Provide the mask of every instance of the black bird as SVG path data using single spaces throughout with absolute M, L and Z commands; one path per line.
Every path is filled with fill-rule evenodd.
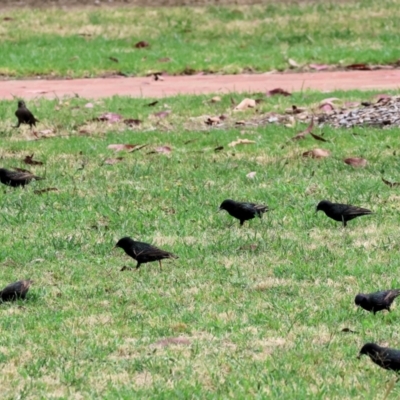
M 162 270 L 161 260 L 166 259 L 177 258 L 179 257 L 171 253 L 158 248 L 147 243 L 135 241 L 129 237 L 124 237 L 118 241 L 115 247 L 119 247 L 123 249 L 125 253 L 137 261 L 136 269 L 139 269 L 141 264 L 155 261 L 159 261 L 160 270 Z
M 317 205 L 316 212 L 320 211 L 324 211 L 327 216 L 336 221 L 343 222 L 343 226 L 346 227 L 348 221 L 360 216 L 372 214 L 372 211 L 367 209 L 349 205 L 337 203 L 333 203 L 327 200 L 323 200 Z
M 45 179 L 37 176 L 27 171 L 13 171 L 2 168 L 0 168 L 0 182 L 6 185 L 14 187 L 23 186 L 30 183 L 33 179 L 38 180 Z
M 25 299 L 28 291 L 30 287 L 33 282 L 32 280 L 21 280 L 10 284 L 0 291 L 0 298 L 3 302 L 8 301 L 13 301 L 19 299 Z
M 222 202 L 218 210 L 225 210 L 232 216 L 240 221 L 240 225 L 242 226 L 246 220 L 251 220 L 257 216 L 261 219 L 263 213 L 269 210 L 267 206 L 259 204 L 244 202 L 237 202 L 231 199 L 227 199 Z
M 391 370 L 398 372 L 400 369 L 400 350 L 382 347 L 374 343 L 365 343 L 359 352 L 358 359 L 363 355 L 368 355 L 373 362 L 384 369 Z
M 36 126 L 36 122 L 41 122 L 35 118 L 32 113 L 28 110 L 24 101 L 19 99 L 18 104 L 18 108 L 15 113 L 15 114 L 18 119 L 18 125 L 15 127 L 17 128 L 22 124 L 29 124 L 31 128 L 33 126 L 31 125 Z
M 391 311 L 390 307 L 393 302 L 400 294 L 400 289 L 394 289 L 392 290 L 380 291 L 368 294 L 364 294 L 362 293 L 358 294 L 355 298 L 355 305 L 359 306 L 368 311 L 375 313 L 379 311 L 386 310 Z

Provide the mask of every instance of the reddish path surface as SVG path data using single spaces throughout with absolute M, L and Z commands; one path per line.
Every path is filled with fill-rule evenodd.
M 298 91 L 308 89 L 323 91 L 359 89 L 364 90 L 384 90 L 400 88 L 400 70 L 378 70 L 374 71 L 345 71 L 310 73 L 301 73 L 245 75 L 207 75 L 185 76 L 167 76 L 162 78 L 163 80 L 156 81 L 151 77 L 123 78 L 125 77 L 66 80 L 30 80 L 0 81 L 0 99 L 11 99 L 15 96 L 27 99 L 38 97 L 44 97 L 49 98 L 78 95 L 87 98 L 98 98 L 119 95 L 138 97 L 162 97 L 180 94 L 196 94 L 242 92 L 262 92 L 279 87 L 289 91 Z

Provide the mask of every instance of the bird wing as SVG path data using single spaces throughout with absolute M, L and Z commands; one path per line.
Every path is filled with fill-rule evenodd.
M 154 246 L 147 244 L 149 245 L 137 247 L 133 249 L 135 256 L 140 256 L 138 255 L 145 256 L 157 257 L 172 258 L 176 258 L 178 257 L 171 253 L 158 248 Z
M 343 207 L 341 211 L 342 214 L 350 216 L 351 215 L 361 215 L 372 214 L 372 211 L 368 209 L 354 206 L 350 205 L 342 205 Z
M 390 290 L 385 292 L 384 300 L 385 304 L 386 302 L 391 303 L 394 299 L 400 295 L 400 289 L 393 289 L 395 290 Z
M 44 179 L 44 178 L 36 176 L 33 174 L 27 171 L 26 172 L 20 171 L 16 171 L 11 173 L 10 173 L 9 177 L 14 180 L 19 181 L 24 181 L 33 179 L 40 180 Z
M 268 210 L 268 207 L 264 205 L 253 203 L 241 203 L 242 208 L 245 208 L 243 209 L 259 212 L 264 212 Z

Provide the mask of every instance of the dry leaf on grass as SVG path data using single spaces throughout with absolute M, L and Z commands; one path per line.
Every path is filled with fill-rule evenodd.
M 324 142 L 326 142 L 328 141 L 321 136 L 314 134 L 311 132 L 310 131 L 310 135 L 316 140 Z
M 297 140 L 304 139 L 306 135 L 310 133 L 312 130 L 314 126 L 314 119 L 312 118 L 310 123 L 309 125 L 304 131 L 300 132 L 290 139 L 293 140 Z
M 39 190 L 34 190 L 34 194 L 41 194 L 52 191 L 58 191 L 58 189 L 54 187 L 50 187 L 52 188 L 47 188 Z
M 345 66 L 346 69 L 355 70 L 371 70 L 371 68 L 368 64 L 362 63 L 355 63 L 353 64 L 352 64 Z
M 230 147 L 234 147 L 238 145 L 248 144 L 252 144 L 256 143 L 255 141 L 246 139 L 239 139 L 237 140 L 232 142 L 227 145 Z
M 220 116 L 216 116 L 214 117 L 208 117 L 204 122 L 206 125 L 211 126 L 219 124 L 221 122 L 221 118 Z
M 325 70 L 329 68 L 329 65 L 323 64 L 309 64 L 309 66 L 312 70 L 313 69 L 317 71 L 320 71 Z
M 400 186 L 400 183 L 398 182 L 392 182 L 385 180 L 382 176 L 382 181 L 391 188 Z
M 29 165 L 43 165 L 43 162 L 34 160 L 33 159 L 34 154 L 31 155 L 27 155 L 23 161 L 25 161 L 23 162 Z
M 115 113 L 109 112 L 105 113 L 103 113 L 103 114 L 93 120 L 97 121 L 113 123 L 116 123 L 120 121 L 121 121 L 122 117 L 121 115 Z
M 367 160 L 362 158 L 354 157 L 349 158 L 344 159 L 344 160 L 345 163 L 354 167 L 365 167 L 367 164 Z
M 104 163 L 104 164 L 113 165 L 123 160 L 123 157 L 119 157 L 115 158 L 110 158 L 105 160 Z
M 255 175 L 256 177 L 256 172 L 253 171 L 251 172 L 247 174 L 246 173 L 246 177 L 250 179 L 254 179 Z
M 117 152 L 121 151 L 126 150 L 129 152 L 131 152 L 135 150 L 138 150 L 148 145 L 144 144 L 146 145 L 130 144 L 111 144 L 107 146 L 107 149 L 113 150 Z
M 221 101 L 221 97 L 217 96 L 213 96 L 215 97 L 211 98 L 210 102 L 213 103 L 219 102 Z
M 287 61 L 290 67 L 293 68 L 299 68 L 300 66 L 296 61 L 290 58 Z
M 328 157 L 330 154 L 331 153 L 327 150 L 317 148 L 312 150 L 311 150 L 303 153 L 302 156 L 305 157 L 318 158 L 316 159 Z
M 292 107 L 285 110 L 286 115 L 287 114 L 291 114 L 294 115 L 302 113 L 308 110 L 304 107 L 297 107 L 296 105 L 292 105 Z
M 115 63 L 119 63 L 119 60 L 117 58 L 113 57 L 109 57 L 109 60 L 115 62 Z
M 277 88 L 267 91 L 266 95 L 269 97 L 277 95 L 290 96 L 291 96 L 291 93 L 284 90 L 285 89 L 280 88 Z
M 86 103 L 84 107 L 87 108 L 93 108 L 94 107 L 93 103 L 87 103 L 87 105 Z
M 141 41 L 137 42 L 134 46 L 136 48 L 140 49 L 144 48 L 149 47 L 149 43 L 145 41 Z
M 234 109 L 234 111 L 240 111 L 245 110 L 251 108 L 255 108 L 257 103 L 256 104 L 256 100 L 248 98 L 244 98 Z
M 218 146 L 214 148 L 214 151 L 217 152 L 221 151 L 225 148 L 222 146 Z
M 128 126 L 137 126 L 141 124 L 142 122 L 141 120 L 137 119 L 124 119 L 123 122 Z
M 166 111 L 162 111 L 154 113 L 152 115 L 159 118 L 165 118 L 172 112 L 168 110 L 164 110 Z

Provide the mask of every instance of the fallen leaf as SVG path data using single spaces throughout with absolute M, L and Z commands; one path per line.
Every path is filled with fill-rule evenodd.
M 58 191 L 58 189 L 53 187 L 49 188 L 47 188 L 39 190 L 34 190 L 34 194 L 41 194 L 52 191 Z
M 209 117 L 204 121 L 206 125 L 213 126 L 211 125 L 216 125 L 221 122 L 220 117 L 216 116 L 214 117 Z
M 171 153 L 172 149 L 171 147 L 167 146 L 160 146 L 155 149 L 155 152 L 164 154 L 168 154 Z
M 150 103 L 146 104 L 146 106 L 151 107 L 157 105 L 155 104 L 159 104 L 157 103 L 160 101 L 156 100 Z
M 319 71 L 325 70 L 329 68 L 329 65 L 323 64 L 309 64 L 309 67 L 312 69 Z
M 239 139 L 237 140 L 232 142 L 227 145 L 230 147 L 234 147 L 238 145 L 247 144 L 252 144 L 256 143 L 255 141 L 246 139 Z
M 14 19 L 10 17 L 5 17 L 4 16 L 3 21 L 11 21 Z
M 139 49 L 149 47 L 149 43 L 145 41 L 141 41 L 137 42 L 134 46 L 134 47 Z
M 172 60 L 168 57 L 162 57 L 164 58 L 159 58 L 157 61 L 161 63 L 166 63 L 171 61 Z
M 85 106 L 83 107 L 88 108 L 92 108 L 95 106 L 93 104 L 89 102 L 90 103 L 85 104 Z
M 123 157 L 120 157 L 116 158 L 110 158 L 105 160 L 104 163 L 104 164 L 113 165 L 123 160 Z
M 141 120 L 137 119 L 124 119 L 123 121 L 126 125 L 131 126 L 137 126 L 141 124 L 142 122 Z
M 241 126 L 246 125 L 246 121 L 242 120 L 238 121 L 236 121 L 235 124 L 237 126 Z
M 171 112 L 172 111 L 166 110 L 164 111 L 157 112 L 151 115 L 158 117 L 159 118 L 166 118 Z
M 303 107 L 297 107 L 296 105 L 292 105 L 292 107 L 285 110 L 285 113 L 288 114 L 293 114 L 293 115 L 302 113 L 306 111 L 307 111 L 307 109 Z
M 241 111 L 250 108 L 255 108 L 256 106 L 256 102 L 254 99 L 246 98 L 245 97 L 234 109 L 234 111 Z
M 385 94 L 379 94 L 375 96 L 374 97 L 377 103 L 379 103 L 385 100 L 389 100 L 393 97 L 392 96 Z
M 312 150 L 311 150 L 303 153 L 302 156 L 305 157 L 318 158 L 316 159 L 328 157 L 330 154 L 331 153 L 327 150 L 317 148 Z
M 94 119 L 95 120 L 103 122 L 115 123 L 119 122 L 122 118 L 122 116 L 118 114 L 110 112 L 107 112 Z
M 327 104 L 323 104 L 319 106 L 319 110 L 320 109 L 325 112 L 330 112 L 334 110 L 334 106 L 332 104 L 326 103 Z
M 290 96 L 291 96 L 291 93 L 286 91 L 281 88 L 277 88 L 275 89 L 274 89 L 267 91 L 266 95 L 269 97 L 277 95 Z
M 311 131 L 310 134 L 315 140 L 316 140 L 324 142 L 327 142 L 327 140 L 320 136 L 312 133 Z
M 27 155 L 23 161 L 27 164 L 32 165 L 43 165 L 43 162 L 34 160 L 33 159 L 34 154 L 30 155 Z
M 346 69 L 357 70 L 371 70 L 371 67 L 364 63 L 354 63 L 356 64 L 352 64 L 345 66 Z
M 312 130 L 314 126 L 314 120 L 315 119 L 311 118 L 311 121 L 308 127 L 303 131 L 297 134 L 293 137 L 292 136 L 291 140 L 297 140 L 304 139 L 306 135 L 310 133 Z
M 359 333 L 348 328 L 344 328 L 340 331 L 343 332 L 348 333 L 352 333 L 356 334 Z
M 211 98 L 210 102 L 213 103 L 219 102 L 221 101 L 221 97 L 217 96 L 213 96 L 215 97 Z
M 349 108 L 359 107 L 361 103 L 359 102 L 354 102 L 356 101 L 351 102 L 349 101 L 344 103 L 344 107 Z
M 125 150 L 131 151 L 140 145 L 133 144 L 135 145 L 129 144 L 111 144 L 107 146 L 108 149 L 113 150 L 117 152 Z
M 324 99 L 319 102 L 320 105 L 327 104 L 333 105 L 333 106 L 337 105 L 334 103 L 340 103 L 340 99 L 335 97 L 332 97 Z
M 119 60 L 117 58 L 113 57 L 109 57 L 109 61 L 110 60 L 116 63 L 119 63 Z
M 249 250 L 251 251 L 255 251 L 257 249 L 258 245 L 256 244 L 249 244 L 251 245 L 246 245 L 239 247 L 239 250 L 245 251 Z
M 213 149 L 215 150 L 213 151 L 218 152 L 224 149 L 224 147 L 222 146 L 217 146 L 217 147 Z
M 156 72 L 152 74 L 154 78 L 155 81 L 163 80 L 161 76 L 162 76 L 162 72 Z
M 400 186 L 400 183 L 398 182 L 392 182 L 385 180 L 382 176 L 382 181 L 391 188 Z
M 191 343 L 189 339 L 182 337 L 169 337 L 171 338 L 166 338 L 158 341 L 154 344 L 158 346 L 165 347 L 171 345 L 188 345 Z
M 297 68 L 301 66 L 294 60 L 290 58 L 287 61 L 290 67 L 293 68 Z
M 344 160 L 345 163 L 354 167 L 365 167 L 367 164 L 367 160 L 362 158 L 353 157 L 344 159 Z
M 256 177 L 256 172 L 252 171 L 254 172 L 251 172 L 247 174 L 246 173 L 246 177 L 250 179 L 254 179 L 255 175 Z

